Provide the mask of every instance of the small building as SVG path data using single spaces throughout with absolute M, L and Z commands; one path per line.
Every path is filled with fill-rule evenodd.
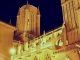
M 12 46 L 13 38 L 14 30 L 15 32 L 16 28 L 12 26 L 1 21 L 0 22 L 0 60 L 9 60 L 10 59 L 10 55 L 9 51 Z

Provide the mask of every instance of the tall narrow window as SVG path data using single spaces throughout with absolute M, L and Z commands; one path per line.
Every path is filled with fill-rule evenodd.
M 30 27 L 29 24 L 30 20 L 29 22 L 30 18 L 30 14 L 28 12 L 28 31 Z

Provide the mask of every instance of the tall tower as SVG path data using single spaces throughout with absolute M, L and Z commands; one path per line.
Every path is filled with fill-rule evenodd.
M 25 40 L 25 36 L 26 37 L 30 38 L 28 39 L 33 39 L 35 37 L 40 35 L 40 12 L 38 7 L 38 10 L 35 6 L 29 5 L 28 3 L 20 8 L 19 9 L 17 17 L 17 24 L 16 22 L 17 32 L 16 31 L 17 35 L 21 35 L 22 33 L 22 38 L 24 38 L 23 40 Z
M 80 41 L 79 34 L 80 36 L 80 24 L 79 26 L 80 22 L 79 24 L 80 20 L 77 18 L 79 18 L 77 12 L 77 10 L 79 10 L 80 8 L 79 9 L 80 5 L 80 0 L 61 0 L 62 10 L 63 16 L 63 20 L 65 23 L 66 29 L 66 33 L 67 35 L 66 36 L 69 44 L 76 43 L 74 42 Z M 80 11 L 78 11 L 79 14 Z

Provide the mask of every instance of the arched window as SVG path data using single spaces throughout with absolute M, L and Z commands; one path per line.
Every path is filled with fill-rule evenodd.
M 62 46 L 63 44 L 62 39 L 61 41 L 61 37 L 58 41 L 57 39 L 56 45 L 58 46 Z
M 30 27 L 30 20 L 29 22 L 30 18 L 30 13 L 28 11 L 28 31 Z

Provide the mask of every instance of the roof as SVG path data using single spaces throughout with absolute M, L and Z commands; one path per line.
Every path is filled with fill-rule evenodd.
M 17 28 L 11 25 L 4 22 L 0 20 L 0 25 L 7 27 L 13 30 L 16 30 Z

